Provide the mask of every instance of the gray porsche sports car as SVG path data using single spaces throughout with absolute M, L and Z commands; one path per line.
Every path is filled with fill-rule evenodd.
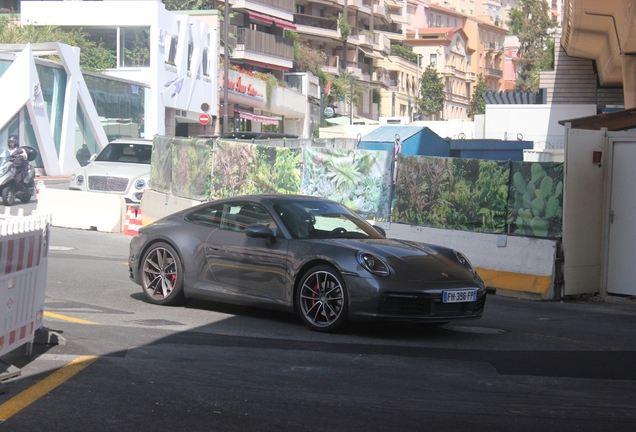
M 485 285 L 464 255 L 452 249 L 417 242 L 388 239 L 382 229 L 371 225 L 341 204 L 318 197 L 284 195 L 254 195 L 220 199 L 172 214 L 140 229 L 130 244 L 129 266 L 131 279 L 141 286 L 149 302 L 162 305 L 180 304 L 191 298 L 278 309 L 298 313 L 303 322 L 313 330 L 324 332 L 338 331 L 347 321 L 390 320 L 439 323 L 481 317 L 486 299 Z

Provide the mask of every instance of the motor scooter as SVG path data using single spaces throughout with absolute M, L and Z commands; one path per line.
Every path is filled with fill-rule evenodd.
M 26 161 L 20 156 L 17 155 L 15 150 L 5 149 L 0 153 L 0 193 L 4 206 L 10 206 L 14 204 L 16 198 L 20 199 L 25 204 L 29 202 L 35 193 L 35 184 L 34 179 L 35 175 L 35 171 L 30 162 L 36 159 L 37 155 L 39 154 L 37 150 L 31 147 L 25 146 L 19 148 L 26 151 L 27 155 Z M 27 164 L 27 167 L 22 167 L 24 174 L 24 178 L 18 182 L 15 178 L 19 164 Z

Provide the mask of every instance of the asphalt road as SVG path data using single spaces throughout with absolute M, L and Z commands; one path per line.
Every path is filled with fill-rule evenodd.
M 145 302 L 140 288 L 128 279 L 126 258 L 130 237 L 120 234 L 52 228 L 48 268 L 45 330 L 40 335 L 59 335 L 60 343 L 36 343 L 31 357 L 21 347 L 1 359 L 19 369 L 21 376 L 0 383 L 0 414 L 6 419 L 0 428 L 8 431 L 63 430 L 119 431 L 325 431 L 425 431 L 552 431 L 633 431 L 636 427 L 636 301 L 617 299 L 611 302 L 536 302 L 490 295 L 483 319 L 431 328 L 405 324 L 354 325 L 343 334 L 325 335 L 309 331 L 296 316 L 192 300 L 186 307 L 160 307 Z

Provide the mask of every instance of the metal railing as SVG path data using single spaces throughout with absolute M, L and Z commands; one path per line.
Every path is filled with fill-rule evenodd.
M 260 54 L 264 54 L 279 58 L 290 60 L 294 60 L 294 47 L 293 40 L 278 36 L 246 28 L 239 28 L 237 31 L 237 42 L 236 51 L 242 50 L 250 52 L 254 52 Z
M 333 19 L 295 13 L 294 16 L 294 23 L 298 25 L 302 25 L 337 31 L 337 22 Z
M 287 0 L 258 0 L 257 4 L 258 3 L 265 6 L 269 6 L 286 12 L 293 12 L 294 8 L 294 2 Z
M 484 70 L 486 74 L 491 76 L 502 77 L 503 75 L 503 71 L 498 69 L 490 68 L 484 68 Z

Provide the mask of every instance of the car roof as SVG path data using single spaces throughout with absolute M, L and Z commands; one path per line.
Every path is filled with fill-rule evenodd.
M 112 141 L 108 144 L 139 144 L 152 145 L 154 141 L 140 138 L 119 138 L 117 139 Z

